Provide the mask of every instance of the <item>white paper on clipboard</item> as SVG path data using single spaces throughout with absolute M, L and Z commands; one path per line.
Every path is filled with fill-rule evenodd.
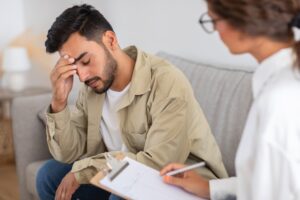
M 159 172 L 145 165 L 127 157 L 123 159 L 129 162 L 129 166 L 124 169 L 112 182 L 107 176 L 100 180 L 99 179 L 99 183 L 109 189 L 113 192 L 121 195 L 126 198 L 137 200 L 154 200 L 152 199 L 163 200 L 197 200 L 201 199 L 175 186 L 169 185 L 163 183 L 162 178 L 159 174 Z

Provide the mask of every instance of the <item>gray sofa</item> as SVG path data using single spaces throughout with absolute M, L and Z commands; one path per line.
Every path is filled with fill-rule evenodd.
M 188 78 L 193 86 L 196 97 L 202 107 L 222 152 L 224 162 L 230 176 L 235 176 L 234 163 L 235 155 L 252 99 L 251 88 L 251 82 L 252 74 L 251 70 L 240 69 L 236 68 L 216 67 L 205 65 L 187 60 L 165 53 L 159 53 L 159 56 L 165 58 L 182 70 Z M 43 162 L 47 159 L 51 158 L 47 147 L 45 133 L 45 127 L 38 114 L 41 113 L 50 102 L 51 94 L 44 95 L 18 98 L 14 100 L 12 105 L 13 133 L 16 158 L 17 170 L 19 180 L 21 199 L 28 200 L 37 199 L 37 195 L 35 187 L 35 179 L 37 171 Z M 74 103 L 76 96 L 73 92 L 70 104 Z

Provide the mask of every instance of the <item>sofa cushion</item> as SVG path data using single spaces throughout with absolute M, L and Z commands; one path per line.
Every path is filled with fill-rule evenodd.
M 36 188 L 36 179 L 37 173 L 40 168 L 46 161 L 47 160 L 42 160 L 44 161 L 40 161 L 34 162 L 28 165 L 26 169 L 26 184 L 28 192 L 33 195 L 34 198 L 38 199 L 38 194 Z
M 252 71 L 248 69 L 240 69 L 220 68 L 202 64 L 196 63 L 162 52 L 157 55 L 168 60 L 180 69 L 187 77 L 193 88 L 195 96 L 202 108 L 222 153 L 224 164 L 230 176 L 236 175 L 234 165 L 235 155 L 241 136 L 252 100 L 251 83 L 252 75 Z

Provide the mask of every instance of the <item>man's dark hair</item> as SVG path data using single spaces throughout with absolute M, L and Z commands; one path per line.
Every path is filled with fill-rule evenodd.
M 77 32 L 81 35 L 85 37 L 89 40 L 93 40 L 101 43 L 102 34 L 108 30 L 113 31 L 113 30 L 110 24 L 101 13 L 92 6 L 90 5 L 85 4 L 81 5 L 77 5 L 67 9 L 59 16 L 58 16 L 53 24 L 49 30 L 47 35 L 47 39 L 45 43 L 47 53 L 52 53 L 58 51 L 67 40 L 71 34 Z

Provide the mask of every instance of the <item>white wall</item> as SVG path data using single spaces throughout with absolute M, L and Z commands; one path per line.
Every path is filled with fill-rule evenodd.
M 87 1 L 77 0 L 22 0 L 25 2 L 24 5 L 25 18 L 26 26 L 35 32 L 42 32 L 46 34 L 48 30 L 51 26 L 55 20 L 57 16 L 58 16 L 66 9 L 74 5 L 81 4 L 85 2 L 87 2 L 92 5 L 97 7 L 98 8 L 102 7 L 104 8 L 100 10 L 108 10 L 106 9 L 108 2 L 109 4 L 109 0 L 91 0 Z
M 221 65 L 253 67 L 257 63 L 249 56 L 232 56 L 220 40 L 217 33 L 212 34 L 208 34 L 204 32 L 198 23 L 199 16 L 206 10 L 206 6 L 203 0 L 153 0 L 149 1 L 145 0 L 87 0 L 83 1 L 77 0 L 24 0 L 25 16 L 26 25 L 38 31 L 47 32 L 47 31 L 55 19 L 63 10 L 72 5 L 85 2 L 93 5 L 102 12 L 111 23 L 117 34 L 122 47 L 132 44 L 138 45 L 138 47 L 151 53 L 156 53 L 159 51 L 164 51 L 186 58 L 193 60 L 217 65 Z
M 23 0 L 12 0 L 6 1 L 2 0 L 1 2 L 0 0 L 0 25 L 1 29 L 0 34 L 0 51 L 7 46 L 12 39 L 24 31 L 25 25 L 23 4 Z

